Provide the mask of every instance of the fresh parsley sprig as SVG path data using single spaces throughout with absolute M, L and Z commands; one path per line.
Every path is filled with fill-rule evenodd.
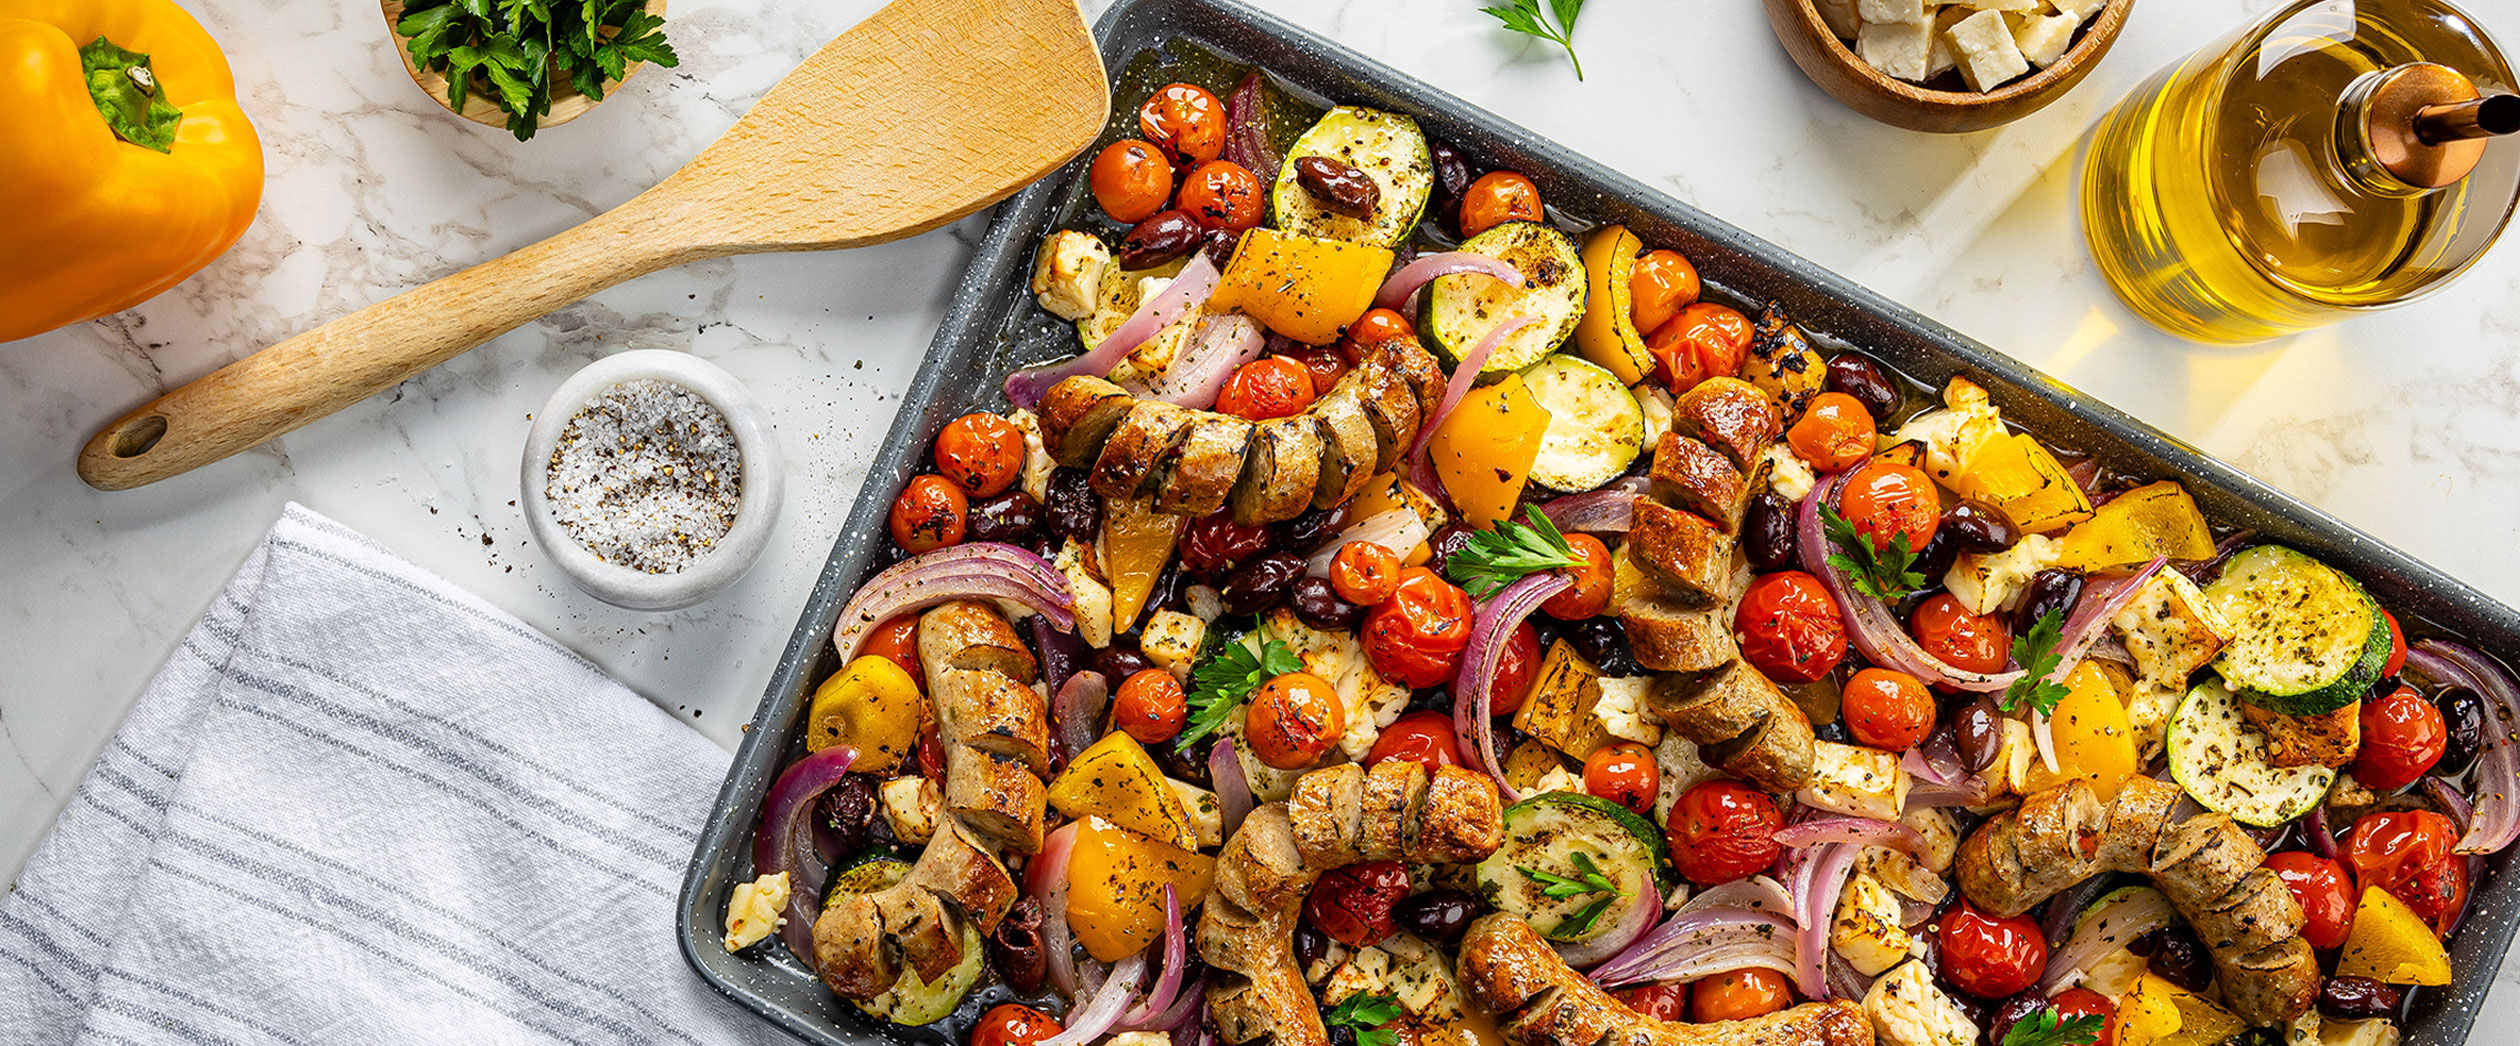
M 1192 671 L 1193 689 L 1187 700 L 1193 711 L 1176 743 L 1183 748 L 1222 729 L 1240 709 L 1251 693 L 1276 676 L 1303 670 L 1304 665 L 1287 644 L 1275 639 L 1263 639 L 1256 652 L 1243 636 L 1217 646 L 1214 653 L 1197 664 Z
M 2025 703 L 2042 715 L 2051 714 L 2068 691 L 2067 687 L 2049 679 L 2059 666 L 2061 656 L 2057 649 L 2062 637 L 2063 610 L 2051 610 L 2042 615 L 2022 636 L 2015 639 L 2011 651 L 2013 658 L 2022 666 L 2023 674 L 2007 686 L 2000 703 L 2001 710 L 2011 711 Z
M 2095 1013 L 2066 1018 L 2052 1006 L 2045 1007 L 2014 1023 L 2004 1037 L 2001 1046 L 2088 1046 L 2097 1042 L 2104 1025 L 2104 1017 Z
M 1543 896 L 1554 899 L 1565 899 L 1595 894 L 1603 895 L 1558 923 L 1546 936 L 1560 940 L 1578 940 L 1591 930 L 1612 902 L 1627 894 L 1595 862 L 1588 853 L 1578 850 L 1572 853 L 1572 860 L 1578 874 L 1572 878 L 1523 866 L 1516 869 L 1527 878 L 1541 885 Z
M 1544 13 L 1539 0 L 1512 0 L 1510 6 L 1486 7 L 1482 11 L 1498 19 L 1508 30 L 1555 42 L 1566 51 L 1580 82 L 1584 77 L 1580 62 L 1571 43 L 1571 34 L 1585 0 L 1549 0 L 1549 12 L 1555 16 L 1554 25 Z
M 649 62 L 665 67 L 678 66 L 678 57 L 662 33 L 663 19 L 644 10 L 644 0 L 410 0 L 396 25 L 415 66 L 446 75 L 449 107 L 460 113 L 468 96 L 478 90 L 508 116 L 507 128 L 520 142 L 531 138 L 550 109 L 553 84 L 562 78 L 591 100 L 601 101 L 605 83 L 623 77 L 634 62 Z
M 1558 528 L 1536 505 L 1526 509 L 1525 525 L 1502 519 L 1493 530 L 1472 531 L 1467 544 L 1444 562 L 1445 573 L 1473 596 L 1482 600 L 1529 574 L 1549 570 L 1580 567 L 1582 562 Z
M 1334 1026 L 1347 1026 L 1357 1029 L 1355 1036 L 1357 1046 L 1395 1046 L 1397 1033 L 1386 1026 L 1400 1019 L 1405 1014 L 1394 995 L 1357 992 L 1341 1000 L 1330 1012 L 1324 1023 Z
M 1903 530 L 1893 534 L 1886 548 L 1880 546 L 1824 502 L 1820 507 L 1824 531 L 1830 544 L 1838 550 L 1827 557 L 1827 563 L 1848 575 L 1849 583 L 1860 592 L 1884 602 L 1892 602 L 1922 587 L 1926 581 L 1922 574 L 1912 569 L 1917 553 Z

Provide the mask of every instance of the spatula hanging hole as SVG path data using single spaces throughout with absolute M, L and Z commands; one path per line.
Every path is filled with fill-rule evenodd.
M 165 416 L 152 414 L 134 421 L 118 430 L 111 445 L 111 453 L 118 458 L 132 458 L 147 453 L 166 435 L 169 425 Z

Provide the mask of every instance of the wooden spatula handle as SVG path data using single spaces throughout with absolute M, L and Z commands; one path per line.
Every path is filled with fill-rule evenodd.
M 247 356 L 133 411 L 91 438 L 76 464 L 82 479 L 101 490 L 123 490 L 147 484 L 224 459 L 358 402 L 544 314 L 613 284 L 691 258 L 659 247 L 657 236 L 635 235 L 627 206 L 528 247 L 410 290 Z

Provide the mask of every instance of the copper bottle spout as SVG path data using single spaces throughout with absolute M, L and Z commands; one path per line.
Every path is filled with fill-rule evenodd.
M 2448 142 L 2492 137 L 2520 132 L 2520 94 L 2496 94 L 2461 102 L 2424 106 L 2414 115 L 2413 128 L 2418 138 L 2427 144 L 2439 145 Z

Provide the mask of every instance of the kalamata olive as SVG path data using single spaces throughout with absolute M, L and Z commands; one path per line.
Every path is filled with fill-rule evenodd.
M 2063 568 L 2048 568 L 2035 573 L 2026 586 L 2019 614 L 2019 623 L 2015 634 L 2026 633 L 2029 627 L 2051 612 L 2057 614 L 2060 623 L 2069 616 L 2084 587 L 2082 572 Z
M 1936 532 L 1952 532 L 1958 543 L 1957 550 L 1962 552 L 1991 553 L 2009 549 L 2021 539 L 2022 531 L 2003 509 L 1981 500 L 1971 498 L 1960 501 L 1943 514 Z
M 1011 489 L 996 496 L 972 502 L 967 512 L 966 540 L 996 542 L 1021 545 L 1029 543 L 1040 535 L 1044 513 L 1040 503 L 1020 489 Z
M 1292 950 L 1299 968 L 1307 970 L 1314 964 L 1322 960 L 1328 953 L 1329 940 L 1325 934 L 1308 924 L 1299 922 L 1292 934 Z
M 1119 683 L 1141 671 L 1155 666 L 1133 645 L 1118 643 L 1098 650 L 1093 653 L 1090 663 L 1092 670 L 1102 674 L 1113 689 L 1117 689 Z
M 2442 692 L 2435 701 L 2446 728 L 2445 750 L 2431 772 L 2438 776 L 2453 777 L 2465 774 L 2474 764 L 2484 745 L 2486 737 L 2486 715 L 2483 703 L 2475 692 L 2465 687 L 2454 686 Z
M 1461 936 L 1478 913 L 1480 907 L 1469 895 L 1457 890 L 1439 888 L 1414 895 L 1403 900 L 1394 910 L 1394 919 L 1401 928 L 1419 937 L 1438 943 L 1449 944 Z
M 1307 564 L 1305 558 L 1290 551 L 1276 550 L 1253 557 L 1229 574 L 1221 590 L 1222 602 L 1226 613 L 1238 615 L 1256 614 L 1279 605 L 1287 599 L 1296 581 L 1304 575 Z
M 1939 585 L 1954 563 L 1959 550 L 1959 541 L 1951 534 L 1938 527 L 1936 532 L 1910 562 L 1909 569 L 1924 578 L 1928 586 Z
M 1201 252 L 1214 265 L 1221 270 L 1227 266 L 1241 241 L 1243 230 L 1215 229 L 1206 231 L 1201 243 Z
M 1177 562 L 1166 567 L 1158 576 L 1147 598 L 1147 606 L 1151 608 L 1187 611 L 1187 591 L 1194 582 Z
M 1380 197 L 1380 187 L 1359 168 L 1334 158 L 1323 156 L 1304 156 L 1293 162 L 1298 184 L 1308 192 L 1323 209 L 1358 219 L 1370 218 Z
M 1151 216 L 1136 224 L 1122 239 L 1114 256 L 1123 270 L 1149 269 L 1183 257 L 1200 247 L 1204 240 L 1203 228 L 1187 211 L 1167 210 Z
M 2145 960 L 2150 972 L 2187 991 L 2202 991 L 2212 981 L 2212 966 L 2202 944 L 2192 931 L 2181 925 L 2172 925 L 2147 935 L 2152 950 Z
M 1310 509 L 1287 521 L 1278 525 L 1280 536 L 1287 545 L 1297 551 L 1309 554 L 1316 551 L 1343 530 L 1349 521 L 1349 506 L 1354 502 L 1343 502 L 1329 509 Z
M 2014 1024 L 2046 1009 L 2050 1000 L 2034 989 L 2008 997 L 1997 1004 L 1985 1021 L 1984 1033 L 1988 1042 L 2001 1044 Z
M 1046 973 L 1046 958 L 1040 933 L 1043 916 L 1038 901 L 1028 896 L 1019 899 L 1002 919 L 989 941 L 989 957 L 1004 980 L 1020 994 L 1029 996 L 1039 991 Z
M 1307 576 L 1295 581 L 1291 593 L 1290 602 L 1296 616 L 1302 623 L 1317 630 L 1338 632 L 1352 630 L 1362 617 L 1363 608 L 1340 597 L 1327 579 Z
M 1623 622 L 1614 615 L 1602 615 L 1565 624 L 1563 637 L 1575 651 L 1607 675 L 1613 677 L 1644 676 L 1645 671 L 1635 658 Z M 1540 645 L 1545 650 L 1550 645 L 1545 642 Z
M 1096 539 L 1102 524 L 1103 501 L 1091 488 L 1086 471 L 1062 467 L 1053 470 L 1046 487 L 1046 519 L 1052 534 L 1089 543 Z
M 1994 764 L 2001 751 L 2002 735 L 1998 714 L 1990 702 L 1982 698 L 1963 707 L 1954 718 L 1954 738 L 1963 766 L 1973 774 L 1984 772 Z
M 1326 1023 L 1328 1046 L 1358 1046 L 1354 1026 L 1346 1023 Z
M 1818 739 L 1840 744 L 1848 744 L 1853 743 L 1851 732 L 1842 719 L 1833 719 L 1813 726 L 1814 734 Z
M 1844 393 L 1858 400 L 1879 423 L 1887 424 L 1893 421 L 1892 414 L 1901 403 L 1902 397 L 1896 385 L 1878 365 L 1858 354 L 1845 353 L 1828 360 L 1826 390 Z
M 875 820 L 875 792 L 871 779 L 862 774 L 846 775 L 824 798 L 822 826 L 834 858 L 844 858 L 866 848 L 870 822 Z
M 1450 523 L 1437 530 L 1430 539 L 1431 560 L 1427 565 L 1441 574 L 1452 556 L 1467 547 L 1475 530 L 1458 522 Z
M 1446 143 L 1436 142 L 1429 147 L 1435 181 L 1430 207 L 1432 216 L 1448 231 L 1458 234 L 1457 218 L 1459 203 L 1474 179 L 1474 174 L 1458 151 Z
M 2366 1020 L 2393 1016 L 2402 1000 L 2403 992 L 2398 988 L 2368 977 L 2342 975 L 2328 978 L 2323 984 L 2317 1000 L 2317 1008 L 2322 1015 L 2339 1020 Z
M 1747 506 L 1742 525 L 1742 546 L 1752 566 L 1763 571 L 1776 570 L 1795 565 L 1797 558 L 1796 504 L 1775 491 L 1767 490 L 1756 495 Z

